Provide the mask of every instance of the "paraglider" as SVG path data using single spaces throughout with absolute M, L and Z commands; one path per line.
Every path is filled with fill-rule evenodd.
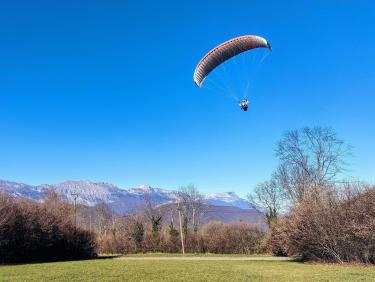
M 249 110 L 248 109 L 249 102 L 248 99 L 244 98 L 246 99 L 244 99 L 239 102 L 239 107 L 240 105 L 241 110 L 245 111 Z
M 241 36 L 229 40 L 221 44 L 214 48 L 210 51 L 199 61 L 194 72 L 194 81 L 197 86 L 201 87 L 208 75 L 218 67 L 225 62 L 238 55 L 244 52 L 259 48 L 265 48 L 272 52 L 272 48 L 267 40 L 259 36 L 249 35 Z M 241 110 L 247 111 L 249 102 L 247 99 L 243 99 L 239 101 L 238 100 Z

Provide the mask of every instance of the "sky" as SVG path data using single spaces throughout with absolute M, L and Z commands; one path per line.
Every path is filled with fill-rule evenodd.
M 350 177 L 375 183 L 375 95 L 374 91 L 375 71 L 375 3 L 371 1 L 166 1 L 19 1 L 0 1 L 0 178 L 30 184 L 55 183 L 70 179 L 86 179 L 113 183 L 126 189 L 144 183 L 174 190 L 183 185 L 194 184 L 203 193 L 233 191 L 243 196 L 252 190 L 258 183 L 268 179 L 278 163 L 274 152 L 276 143 L 286 131 L 307 126 L 328 126 L 333 128 L 341 138 L 353 146 L 353 156 L 348 160 Z M 234 101 L 219 91 L 215 93 L 196 87 L 192 77 L 196 64 L 205 53 L 218 44 L 233 37 L 246 34 L 265 36 L 274 48 L 263 63 L 249 97 L 252 103 L 248 112 L 241 111 Z

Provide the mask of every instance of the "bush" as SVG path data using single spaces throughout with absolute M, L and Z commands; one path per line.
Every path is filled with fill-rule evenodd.
M 89 258 L 95 256 L 95 243 L 93 234 L 83 230 L 75 228 L 70 220 L 69 222 L 66 217 L 61 217 L 56 214 L 45 205 L 26 200 L 16 200 L 5 194 L 0 194 L 0 262 L 52 261 L 55 260 L 80 259 Z
M 243 222 L 226 223 L 218 222 L 210 222 L 202 229 L 202 238 L 204 251 L 211 253 L 225 253 L 248 254 L 262 252 L 262 242 L 265 234 L 256 226 Z
M 270 228 L 267 235 L 266 242 L 268 248 L 270 252 L 274 254 L 276 256 L 286 256 L 288 255 L 288 251 L 287 249 L 288 245 L 287 240 L 287 234 L 288 234 L 286 229 L 288 226 L 287 222 L 288 218 L 286 215 L 285 217 L 278 219 L 273 220 L 270 226 Z
M 292 211 L 277 222 L 271 229 L 270 244 L 275 252 L 281 251 L 293 255 L 299 254 L 308 260 L 329 262 L 370 263 L 375 263 L 375 189 L 368 187 L 352 187 L 347 187 L 343 190 L 339 190 L 333 187 L 326 187 L 315 191 L 304 198 Z

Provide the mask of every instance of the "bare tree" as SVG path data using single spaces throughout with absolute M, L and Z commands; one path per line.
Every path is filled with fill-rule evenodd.
M 183 215 L 184 232 L 186 235 L 189 223 L 195 233 L 197 232 L 199 227 L 201 218 L 205 211 L 205 207 L 203 203 L 203 197 L 197 188 L 193 185 L 187 185 L 189 186 L 184 186 L 180 188 L 177 194 L 180 203 L 182 215 Z
M 285 196 L 284 191 L 274 178 L 269 181 L 265 181 L 257 185 L 253 193 L 247 194 L 248 201 L 252 204 L 263 209 L 268 224 L 270 227 L 271 222 L 278 217 L 282 208 L 284 202 Z
M 103 235 L 105 236 L 107 235 L 107 231 L 110 229 L 109 225 L 109 221 L 111 217 L 112 213 L 109 207 L 103 202 L 98 204 L 95 207 L 96 218 L 97 226 L 97 232 L 99 235 Z
M 170 205 L 167 209 L 169 216 L 169 233 L 170 235 L 175 237 L 179 235 L 179 234 L 175 226 L 174 219 L 174 214 L 176 210 L 174 205 Z
M 11 218 L 11 214 L 10 210 L 12 209 L 14 204 L 14 200 L 10 195 L 5 193 L 6 192 L 0 192 L 0 238 L 5 229 L 6 231 L 6 226 L 8 222 Z
M 275 175 L 276 179 L 285 190 L 289 199 L 293 202 L 299 202 L 307 192 L 313 188 L 319 187 L 323 187 L 330 183 L 335 182 L 338 176 L 345 171 L 346 164 L 344 160 L 350 153 L 350 146 L 344 143 L 331 128 L 316 127 L 312 128 L 307 127 L 300 130 L 293 130 L 286 133 L 277 145 L 276 154 L 280 161 L 280 164 Z
M 146 194 L 144 199 L 145 201 L 145 215 L 151 224 L 152 233 L 152 237 L 154 242 L 155 247 L 159 245 L 160 239 L 160 233 L 159 235 L 162 225 L 162 221 L 163 217 L 162 216 L 161 211 L 157 206 L 157 205 L 153 199 L 151 193 L 147 194 Z

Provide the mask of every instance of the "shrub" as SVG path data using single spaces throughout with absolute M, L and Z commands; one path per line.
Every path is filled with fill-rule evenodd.
M 290 213 L 279 220 L 271 230 L 270 243 L 274 251 L 280 250 L 291 255 L 299 254 L 308 260 L 330 262 L 371 263 L 375 263 L 375 189 L 366 186 L 358 187 L 351 186 L 341 190 L 334 187 L 324 187 L 324 189 L 318 189 L 304 198 Z
M 16 200 L 5 194 L 0 194 L 0 262 L 46 261 L 89 258 L 95 256 L 95 243 L 93 234 L 83 230 L 75 228 L 71 222 L 47 209 L 45 205 L 26 200 Z
M 227 223 L 217 222 L 211 222 L 204 226 L 202 231 L 203 247 L 205 252 L 214 253 L 230 253 L 247 254 L 256 253 L 261 251 L 262 241 L 264 237 L 264 233 L 258 227 L 248 223 L 242 222 Z

